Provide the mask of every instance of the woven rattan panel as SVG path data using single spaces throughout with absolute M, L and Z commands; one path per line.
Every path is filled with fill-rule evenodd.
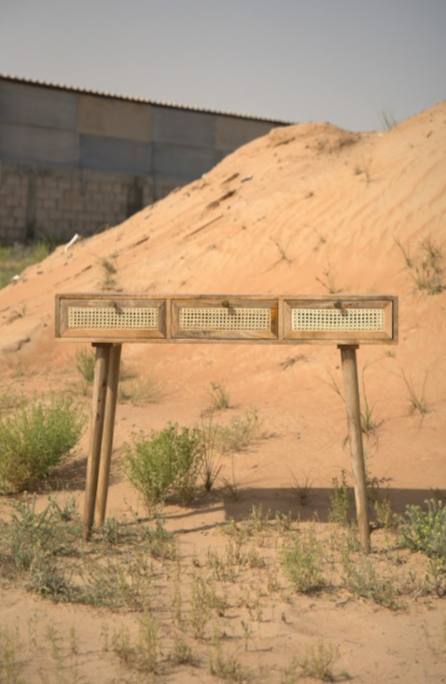
M 107 330 L 113 329 L 126 330 L 158 330 L 158 308 L 150 308 L 146 307 L 136 308 L 92 307 L 68 307 L 68 329 L 84 329 Z
M 193 308 L 183 307 L 180 309 L 179 322 L 179 326 L 181 330 L 226 330 L 230 331 L 234 330 L 243 331 L 271 331 L 271 312 L 269 308 L 239 308 L 235 309 L 219 308 Z
M 291 331 L 312 331 L 316 332 L 329 331 L 337 331 L 341 332 L 356 331 L 363 331 L 378 332 L 384 330 L 384 320 L 383 309 L 368 309 L 364 308 L 339 310 L 335 309 L 322 309 L 296 308 L 292 310 Z

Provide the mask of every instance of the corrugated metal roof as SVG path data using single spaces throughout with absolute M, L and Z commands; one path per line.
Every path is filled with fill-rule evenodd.
M 84 88 L 63 84 L 59 84 L 42 80 L 0 73 L 0 79 L 50 88 L 91 95 L 147 104 L 163 107 L 179 109 L 201 113 L 207 113 L 228 116 L 257 121 L 273 123 L 281 125 L 290 125 L 296 122 L 282 120 L 269 117 L 255 116 L 226 111 L 219 111 L 188 105 L 181 105 L 164 101 L 151 100 L 141 97 L 130 96 L 121 94 L 97 91 L 92 89 Z

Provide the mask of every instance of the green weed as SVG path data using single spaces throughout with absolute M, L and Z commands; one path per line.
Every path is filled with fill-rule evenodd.
M 337 285 L 335 277 L 332 272 L 330 264 L 328 264 L 327 268 L 322 272 L 323 278 L 316 277 L 316 281 L 320 283 L 329 293 L 334 294 L 338 293 L 342 291 Z
M 303 480 L 298 480 L 293 474 L 294 483 L 292 487 L 299 505 L 303 507 L 308 506 L 311 500 L 312 493 L 311 492 L 312 485 L 313 483 L 308 473 L 307 473 Z
M 51 246 L 42 241 L 27 245 L 17 243 L 11 246 L 0 246 L 0 289 L 8 285 L 13 277 L 22 273 L 25 269 L 34 264 L 39 263 L 49 255 L 52 250 Z
M 228 409 L 231 407 L 230 396 L 228 389 L 223 381 L 217 382 L 212 381 L 210 384 L 210 388 L 209 393 L 211 403 L 209 411 L 211 412 Z
M 397 591 L 392 577 L 388 576 L 384 578 L 379 577 L 370 558 L 361 556 L 358 562 L 354 563 L 353 562 L 348 551 L 345 551 L 343 559 L 343 568 L 344 572 L 342 578 L 345 588 L 354 595 L 371 600 L 377 604 L 385 607 L 391 610 L 396 610 L 400 607 L 400 603 L 397 599 Z
M 317 540 L 313 526 L 307 534 L 302 534 L 293 536 L 292 540 L 282 547 L 282 559 L 285 571 L 294 589 L 299 592 L 304 593 L 309 593 L 317 591 L 323 588 L 326 583 L 322 572 L 324 553 L 324 548 L 321 542 Z
M 139 620 L 138 625 L 138 632 L 135 643 L 133 643 L 127 630 L 123 629 L 119 632 L 114 634 L 112 641 L 113 652 L 129 667 L 143 673 L 150 673 L 155 672 L 159 650 L 158 625 L 152 615 L 148 614 Z
M 203 449 L 202 474 L 205 490 L 210 492 L 224 465 L 221 462 L 222 456 L 221 452 L 218 448 L 219 427 L 214 424 L 211 417 L 208 421 L 202 421 L 201 430 Z
M 333 666 L 335 657 L 334 650 L 331 645 L 327 646 L 321 640 L 317 646 L 310 647 L 307 652 L 304 658 L 298 662 L 304 676 L 313 678 L 325 682 L 335 682 L 336 680 L 333 670 Z
M 203 450 L 202 436 L 200 430 L 196 428 L 191 429 L 186 427 L 180 429 L 177 424 L 170 424 L 161 431 L 152 431 L 149 439 L 142 433 L 133 436 L 133 444 L 124 444 L 124 453 L 123 462 L 126 473 L 131 483 L 143 496 L 148 508 L 153 509 L 154 505 L 164 502 L 169 492 L 177 495 L 183 505 L 189 505 L 195 496 L 196 482 L 200 470 L 202 466 Z
M 409 399 L 411 412 L 417 412 L 422 417 L 428 413 L 430 409 L 426 399 L 426 387 L 428 376 L 428 371 L 425 373 L 423 383 L 421 387 L 421 391 L 416 390 L 413 383 L 408 377 L 402 368 L 400 368 L 400 373 L 399 377 L 404 381 Z
M 95 351 L 81 347 L 77 349 L 75 354 L 76 366 L 77 371 L 79 372 L 83 379 L 88 385 L 92 385 L 94 380 L 95 364 Z
M 254 442 L 265 437 L 261 429 L 262 423 L 255 408 L 246 409 L 244 418 L 235 417 L 230 421 L 229 425 L 219 425 L 217 433 L 217 445 L 222 452 L 237 452 L 247 448 Z
M 446 507 L 442 501 L 433 498 L 425 501 L 426 509 L 424 510 L 419 506 L 410 505 L 406 507 L 406 510 L 403 516 L 397 516 L 397 522 L 401 545 L 410 549 L 421 552 L 432 558 L 442 559 L 446 562 Z
M 51 394 L 48 399 L 35 399 L 25 406 L 19 406 L 0 421 L 0 489 L 9 493 L 22 491 L 35 481 L 48 476 L 54 468 L 66 459 L 79 440 L 85 425 L 86 419 L 81 407 L 73 402 L 72 398 L 58 396 Z
M 333 489 L 329 496 L 330 504 L 330 508 L 328 516 L 328 521 L 346 527 L 349 522 L 349 516 L 351 505 L 351 488 L 347 483 L 345 470 L 342 470 L 340 482 L 337 477 L 332 479 L 332 485 Z
M 393 128 L 397 127 L 398 123 L 394 115 L 391 111 L 387 110 L 383 110 L 380 114 L 380 118 L 383 130 L 390 130 Z
M 444 274 L 446 268 L 444 258 L 443 247 L 429 235 L 420 240 L 416 254 L 413 256 L 410 255 L 410 245 L 404 246 L 399 241 L 395 240 L 404 257 L 406 266 L 417 290 L 425 292 L 429 295 L 440 294 L 445 288 L 443 281 Z
M 102 271 L 102 279 L 99 285 L 100 289 L 106 291 L 119 291 L 120 289 L 117 278 L 117 274 L 118 270 L 115 261 L 115 257 L 112 256 L 110 259 L 103 257 L 99 259 L 99 265 Z
M 36 560 L 41 564 L 43 559 L 67 553 L 80 531 L 79 522 L 66 511 L 71 510 L 71 500 L 63 508 L 51 500 L 42 511 L 37 511 L 37 500 L 35 495 L 31 497 L 27 495 L 21 500 L 12 500 L 10 522 L 4 523 L 1 536 L 0 559 L 3 570 L 6 574 L 19 571 L 29 570 Z
M 157 403 L 161 401 L 164 395 L 165 388 L 163 383 L 159 382 L 156 378 L 152 376 L 147 377 L 128 382 L 122 382 L 119 387 L 118 394 L 118 399 L 123 402 L 127 401 L 136 406 Z

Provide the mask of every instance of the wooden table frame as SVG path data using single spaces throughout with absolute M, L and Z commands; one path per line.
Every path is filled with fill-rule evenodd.
M 91 423 L 83 519 L 84 536 L 88 540 L 94 523 L 101 525 L 105 520 L 122 344 L 141 342 L 156 344 L 263 344 L 289 345 L 304 344 L 336 344 L 340 350 L 344 384 L 357 516 L 361 545 L 365 552 L 370 552 L 370 537 L 356 352 L 361 344 L 398 344 L 398 301 L 396 297 L 385 295 L 202 295 L 166 295 L 110 293 L 56 294 L 56 339 L 91 343 L 96 350 Z

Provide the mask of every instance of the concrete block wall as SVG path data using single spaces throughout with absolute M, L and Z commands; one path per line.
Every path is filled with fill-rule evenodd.
M 48 167 L 2 163 L 1 167 L 0 182 L 0 236 L 5 243 L 22 242 L 50 235 L 62 241 L 67 241 L 76 233 L 90 235 L 109 226 L 119 224 L 142 207 L 153 202 L 153 184 L 152 179 L 89 170 L 85 171 Z
M 114 225 L 152 202 L 164 197 L 177 187 L 189 183 L 204 174 L 239 146 L 269 132 L 271 128 L 282 123 L 220 114 L 95 94 L 0 76 L 0 164 L 2 168 L 0 183 L 0 241 L 29 240 L 44 234 L 56 235 L 61 239 L 70 238 L 76 231 L 88 236 L 106 225 Z

